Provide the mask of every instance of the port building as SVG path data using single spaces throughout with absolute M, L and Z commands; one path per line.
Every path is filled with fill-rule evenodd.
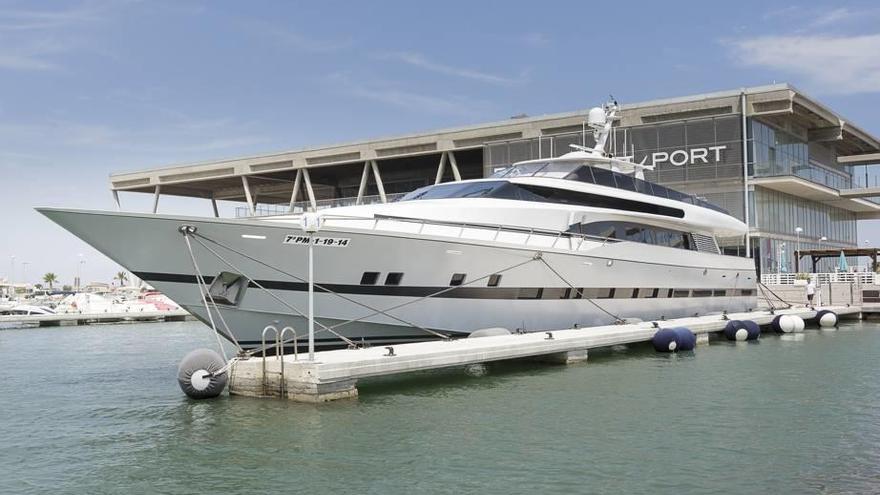
M 868 165 L 880 163 L 880 140 L 826 106 L 786 83 L 620 105 L 608 151 L 617 156 L 632 156 L 635 161 L 656 165 L 646 179 L 708 200 L 751 226 L 748 238 L 722 239 L 722 248 L 729 254 L 752 255 L 761 272 L 794 271 L 794 250 L 858 248 L 858 220 L 880 219 L 880 187 L 870 187 Z M 594 140 L 585 123 L 589 108 L 564 113 L 513 117 L 508 120 L 252 156 L 154 168 L 140 171 L 112 173 L 110 187 L 119 206 L 121 192 L 153 194 L 155 212 L 163 195 L 194 197 L 214 202 L 221 201 L 239 202 L 238 216 L 278 214 L 342 205 L 392 200 L 416 188 L 439 182 L 486 177 L 517 161 L 554 157 L 571 151 L 571 145 L 591 146 Z M 823 260 L 818 270 L 833 271 L 836 259 Z

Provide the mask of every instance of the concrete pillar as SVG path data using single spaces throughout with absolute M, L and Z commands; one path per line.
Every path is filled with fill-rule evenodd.
M 387 200 L 384 188 L 384 185 L 381 179 L 378 166 L 376 160 L 370 160 L 371 166 L 377 186 L 380 198 L 382 203 L 387 203 Z
M 370 164 L 368 160 L 367 162 L 365 162 L 359 186 L 357 198 L 356 203 L 358 205 L 362 204 L 367 185 L 370 168 Z
M 303 173 L 303 177 L 306 188 L 307 193 L 311 206 L 312 211 L 316 211 L 317 208 L 316 201 L 308 169 L 302 169 Z
M 218 205 L 216 200 L 212 195 L 211 199 L 212 207 L 215 218 L 219 218 L 219 212 Z
M 247 176 L 241 176 L 242 183 L 245 195 L 246 200 L 248 204 L 249 210 L 252 216 L 256 214 L 255 210 L 255 206 L 249 185 L 249 182 Z
M 116 190 L 112 190 L 112 193 L 114 201 L 116 208 L 117 212 L 121 210 L 121 206 L 118 191 Z
M 161 187 L 160 185 L 156 185 L 154 195 L 153 213 L 156 214 L 158 210 L 159 199 L 160 197 L 161 191 Z
M 295 206 L 298 196 L 301 185 L 303 173 L 303 169 L 298 169 L 295 178 L 288 211 L 291 214 L 294 210 Z
M 454 153 L 451 151 L 447 152 L 450 164 L 452 169 L 455 181 L 462 181 L 461 176 L 457 164 Z
M 435 185 L 441 183 L 445 169 L 445 165 L 447 160 L 447 152 L 442 152 L 435 180 Z

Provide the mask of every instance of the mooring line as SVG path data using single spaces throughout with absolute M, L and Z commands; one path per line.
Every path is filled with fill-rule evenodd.
M 225 363 L 228 362 L 228 358 L 224 349 L 211 311 L 205 296 L 205 292 L 203 288 L 205 283 L 197 264 L 188 235 L 188 231 L 183 227 L 181 227 L 180 231 L 183 235 L 191 259 L 197 276 L 199 281 L 199 292 L 213 330 L 219 347 Z
M 624 323 L 624 320 L 618 316 L 608 311 L 590 298 L 585 297 L 582 299 L 589 302 L 601 311 L 614 319 L 616 324 Z M 558 272 L 541 256 L 539 259 L 543 262 L 545 266 L 549 269 L 559 278 L 572 289 L 576 290 L 577 292 L 577 288 L 573 285 Z
M 196 241 L 228 266 L 240 274 L 255 285 L 280 303 L 293 311 L 302 317 L 307 318 L 309 317 L 304 313 L 274 294 L 245 273 L 218 253 L 205 244 L 196 236 Z M 355 342 L 336 332 L 320 322 L 316 321 L 317 324 L 322 327 L 322 330 L 326 330 L 350 345 L 356 346 Z M 289 343 L 286 340 L 283 344 Z
M 527 260 L 503 269 L 494 271 L 488 274 L 461 285 L 449 287 L 428 295 L 387 308 L 383 311 L 391 311 L 436 296 L 459 289 L 486 279 L 496 274 L 500 274 L 522 266 L 536 260 L 540 257 L 536 255 Z M 341 326 L 374 316 L 381 313 L 377 311 L 361 317 L 336 324 L 330 327 L 337 328 Z
M 305 282 L 305 280 L 275 267 L 204 236 L 200 236 L 205 239 L 244 257 L 260 264 L 301 281 Z M 382 312 L 382 314 L 407 325 L 444 338 L 449 338 L 449 336 L 430 330 L 393 315 Z M 313 285 L 318 288 L 353 303 L 374 311 L 379 311 L 367 305 L 343 296 L 318 284 Z M 299 312 L 299 310 L 283 301 L 257 282 L 243 273 L 242 274 L 259 287 L 268 293 L 274 298 L 294 311 Z M 237 267 L 196 238 L 198 242 L 235 270 L 240 271 Z M 319 323 L 324 329 L 332 333 L 343 340 L 350 345 L 357 346 L 354 342 L 338 333 L 334 332 L 332 328 Z

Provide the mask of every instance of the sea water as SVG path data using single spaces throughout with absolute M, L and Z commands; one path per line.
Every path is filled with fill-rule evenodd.
M 228 396 L 208 401 L 187 400 L 176 384 L 177 363 L 192 348 L 218 346 L 210 331 L 197 321 L 0 330 L 0 493 L 385 493 L 795 493 L 880 493 L 880 324 L 846 322 L 837 330 L 808 329 L 803 335 L 764 335 L 759 342 L 735 343 L 718 340 L 689 353 L 657 354 L 647 346 L 620 347 L 591 354 L 588 363 L 566 366 L 519 362 L 492 363 L 360 382 L 360 398 L 319 405 Z

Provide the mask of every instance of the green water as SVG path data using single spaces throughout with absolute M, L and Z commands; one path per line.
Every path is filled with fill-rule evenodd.
M 808 330 L 801 338 L 766 336 L 758 343 L 714 342 L 692 354 L 660 355 L 642 347 L 593 354 L 587 364 L 568 366 L 510 363 L 454 369 L 362 383 L 359 400 L 313 405 L 225 396 L 213 401 L 194 402 L 185 398 L 176 385 L 176 363 L 191 348 L 216 345 L 203 325 L 193 322 L 0 330 L 0 354 L 4 366 L 0 383 L 0 493 L 260 493 L 270 491 L 316 493 L 799 493 L 879 493 L 880 482 L 880 325 L 851 323 L 835 331 Z

